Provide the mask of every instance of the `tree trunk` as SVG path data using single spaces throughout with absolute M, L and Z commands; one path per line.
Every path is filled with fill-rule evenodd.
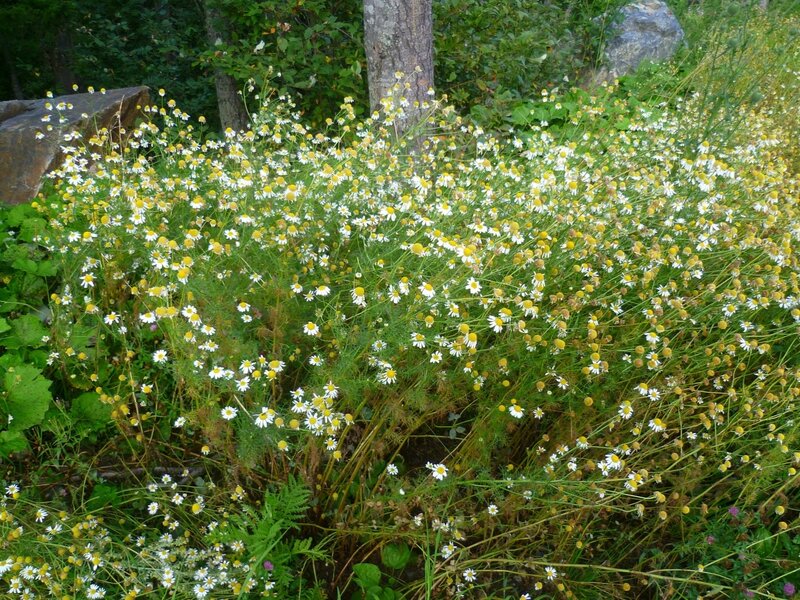
M 426 114 L 425 104 L 432 99 L 428 92 L 433 86 L 434 77 L 433 60 L 432 0 L 364 0 L 364 21 L 369 93 L 371 110 L 381 109 L 381 100 L 386 97 L 405 98 L 408 104 L 404 108 L 405 116 L 395 121 L 396 130 L 399 136 L 418 123 Z M 394 93 L 393 86 L 399 82 L 395 73 L 401 73 L 405 76 L 399 81 L 401 88 L 399 95 Z
M 239 87 L 235 79 L 219 68 L 215 68 L 215 83 L 220 119 L 223 130 L 230 128 L 236 131 L 246 130 L 248 126 L 248 116 L 241 96 Z M 206 0 L 204 4 L 206 33 L 211 47 L 218 45 L 218 41 L 223 42 L 227 40 L 227 33 L 223 18 L 217 10 Z
M 72 93 L 72 85 L 78 83 L 72 71 L 72 44 L 70 31 L 63 25 L 56 32 L 53 38 L 40 38 L 39 43 L 54 79 L 55 87 L 53 91 L 57 94 L 67 94 Z
M 14 98 L 18 100 L 24 99 L 23 92 L 19 80 L 16 67 L 10 54 L 7 45 L 2 45 L 3 58 L 9 73 L 10 81 Z

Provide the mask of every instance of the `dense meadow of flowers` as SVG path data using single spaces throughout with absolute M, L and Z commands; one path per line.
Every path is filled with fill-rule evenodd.
M 68 160 L 54 176 L 56 193 L 36 206 L 51 222 L 46 244 L 63 263 L 65 286 L 53 295 L 49 364 L 113 409 L 114 441 L 98 452 L 98 461 L 143 465 L 136 482 L 101 510 L 31 499 L 23 483 L 8 480 L 0 507 L 0 587 L 13 597 L 317 597 L 355 587 L 352 564 L 374 562 L 391 543 L 412 549 L 410 561 L 391 572 L 391 587 L 410 598 L 775 597 L 790 596 L 800 580 L 799 428 L 795 417 L 800 396 L 800 206 L 788 132 L 766 113 L 748 108 L 746 132 L 723 138 L 701 137 L 703 110 L 695 98 L 657 106 L 628 103 L 604 89 L 581 97 L 571 125 L 554 132 L 545 122 L 502 135 L 484 132 L 432 101 L 429 134 L 413 148 L 392 138 L 403 104 L 386 101 L 383 112 L 359 123 L 347 102 L 325 132 L 308 131 L 287 98 L 267 96 L 249 131 L 205 139 L 173 101 L 155 103 L 122 147 L 104 137 L 64 142 Z M 294 533 L 263 536 L 313 538 L 320 548 L 259 546 L 255 511 L 265 492 L 295 477 L 307 484 L 310 496 Z M 559 96 L 543 90 L 542 101 L 559 103 Z M 178 465 L 171 475 L 153 466 Z

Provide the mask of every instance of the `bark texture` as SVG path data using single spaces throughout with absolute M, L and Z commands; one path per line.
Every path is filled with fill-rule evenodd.
M 215 83 L 220 119 L 223 130 L 229 128 L 238 131 L 247 129 L 249 119 L 242 99 L 239 93 L 240 88 L 235 79 L 221 69 L 215 68 Z M 207 0 L 204 4 L 205 14 L 205 24 L 207 37 L 212 47 L 217 46 L 217 40 L 226 41 L 227 37 L 227 31 L 221 14 Z
M 364 0 L 364 23 L 370 105 L 372 110 L 379 109 L 381 99 L 392 94 L 392 88 L 398 81 L 395 74 L 399 72 L 406 76 L 400 81 L 405 88 L 401 95 L 407 99 L 409 105 L 405 109 L 406 118 L 399 126 L 399 134 L 416 124 L 424 114 L 422 104 L 431 100 L 427 92 L 432 88 L 434 79 L 433 58 L 432 0 Z
M 10 81 L 15 100 L 20 100 L 24 99 L 23 92 L 19 80 L 16 67 L 10 54 L 7 45 L 2 46 L 3 59 L 9 74 Z

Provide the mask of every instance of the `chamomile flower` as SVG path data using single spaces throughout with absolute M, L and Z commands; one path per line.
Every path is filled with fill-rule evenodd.
M 208 373 L 208 377 L 213 380 L 224 379 L 226 370 L 222 367 L 218 365 L 214 365 Z
M 275 411 L 267 407 L 262 407 L 260 412 L 255 418 L 254 422 L 256 426 L 260 428 L 264 428 L 273 423 L 275 419 L 276 415 Z
M 524 415 L 524 409 L 517 404 L 512 404 L 508 410 L 510 415 L 515 418 L 520 420 Z
M 225 406 L 227 407 L 222 408 L 220 413 L 222 418 L 226 420 L 231 420 L 236 417 L 238 413 L 238 409 L 234 407 L 230 406 Z
M 426 344 L 426 339 L 425 335 L 417 332 L 411 333 L 411 339 L 412 345 L 416 348 L 425 348 Z
M 450 558 L 453 555 L 457 548 L 456 544 L 452 541 L 451 541 L 442 546 L 441 553 L 443 559 L 446 560 Z
M 633 416 L 634 412 L 631 402 L 626 400 L 621 403 L 618 410 L 618 414 L 621 418 L 625 419 L 629 419 Z
M 504 325 L 504 320 L 500 316 L 492 315 L 487 318 L 490 328 L 496 333 L 502 332 Z
M 354 288 L 351 292 L 351 296 L 353 304 L 360 307 L 366 307 L 365 289 L 360 286 Z
M 436 291 L 432 284 L 427 282 L 423 282 L 418 288 L 423 297 L 427 299 L 432 299 L 436 295 Z
M 379 382 L 385 385 L 394 384 L 397 380 L 397 371 L 393 368 L 389 367 L 384 370 L 378 374 L 377 378 Z
M 431 472 L 431 474 L 435 479 L 440 481 L 446 478 L 448 474 L 447 468 L 444 464 L 440 463 L 433 464 L 435 463 L 427 462 L 426 466 Z

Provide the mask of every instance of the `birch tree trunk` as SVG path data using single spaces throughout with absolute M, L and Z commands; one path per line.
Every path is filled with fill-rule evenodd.
M 433 86 L 434 77 L 433 59 L 432 0 L 364 0 L 365 45 L 370 103 L 372 111 L 380 109 L 380 99 L 391 95 L 393 86 L 397 83 L 396 73 L 402 73 L 405 77 L 399 81 L 404 88 L 401 94 L 409 103 L 404 109 L 406 117 L 395 124 L 400 135 L 418 123 L 425 114 L 424 104 L 432 99 L 428 92 Z
M 239 93 L 240 89 L 235 79 L 219 68 L 215 68 L 215 83 L 220 120 L 223 130 L 230 128 L 236 131 L 247 130 L 248 122 L 248 116 L 242 99 Z M 206 0 L 203 6 L 205 14 L 205 24 L 207 36 L 211 47 L 217 46 L 217 40 L 224 42 L 227 38 L 227 33 L 224 21 L 222 16 L 212 3 Z

